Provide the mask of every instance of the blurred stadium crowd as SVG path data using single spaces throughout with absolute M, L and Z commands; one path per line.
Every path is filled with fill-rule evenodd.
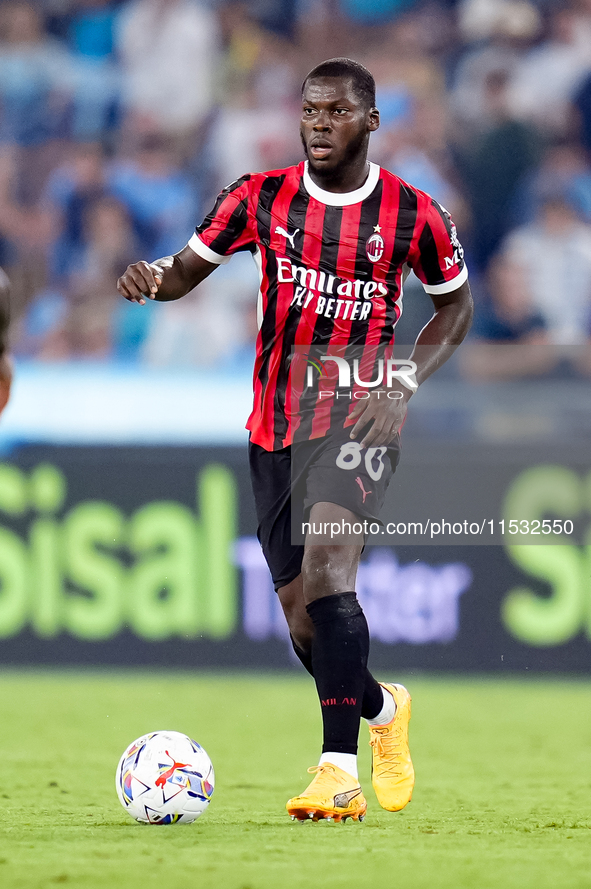
M 243 0 L 6 0 L 0 3 L 0 264 L 11 278 L 13 295 L 13 351 L 17 356 L 52 361 L 83 359 L 145 363 L 155 366 L 246 367 L 250 363 L 255 329 L 256 269 L 249 256 L 240 255 L 201 285 L 199 297 L 141 309 L 118 298 L 114 283 L 130 261 L 160 257 L 183 247 L 220 188 L 244 172 L 281 167 L 302 159 L 298 133 L 300 83 L 308 70 L 325 57 L 348 54 L 367 65 L 376 78 L 382 127 L 372 138 L 371 158 L 434 196 L 452 212 L 465 244 L 477 309 L 472 339 L 497 344 L 586 344 L 591 339 L 591 0 Z M 502 376 L 495 354 L 481 351 L 469 362 L 471 374 Z M 521 358 L 514 373 L 546 372 L 544 350 L 535 350 L 529 362 Z M 405 314 L 425 299 L 410 281 L 405 296 Z

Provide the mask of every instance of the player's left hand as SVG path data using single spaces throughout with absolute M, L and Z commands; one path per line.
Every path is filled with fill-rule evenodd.
M 370 393 L 369 398 L 359 400 L 349 415 L 348 420 L 357 420 L 350 433 L 350 439 L 356 439 L 363 429 L 368 423 L 373 422 L 361 442 L 361 447 L 373 447 L 386 446 L 392 443 L 400 429 L 406 416 L 408 400 L 412 393 L 401 386 L 400 399 L 389 398 L 385 390 L 375 390 Z M 389 389 L 391 395 L 396 394 Z

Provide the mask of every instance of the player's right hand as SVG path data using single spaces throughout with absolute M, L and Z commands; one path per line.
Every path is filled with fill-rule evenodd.
M 131 302 L 135 302 L 141 305 L 145 305 L 147 299 L 154 299 L 162 282 L 162 268 L 154 264 L 149 264 L 145 260 L 129 265 L 124 274 L 117 280 L 117 289 L 125 299 Z

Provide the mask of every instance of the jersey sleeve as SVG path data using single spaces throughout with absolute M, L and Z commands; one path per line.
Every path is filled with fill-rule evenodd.
M 427 293 L 436 295 L 451 292 L 461 286 L 468 279 L 468 272 L 464 259 L 464 250 L 458 238 L 456 228 L 449 213 L 437 202 L 431 198 L 414 255 L 410 256 L 410 263 L 416 275 L 422 283 Z
M 252 249 L 254 245 L 253 216 L 249 212 L 251 196 L 251 176 L 245 176 L 229 185 L 220 192 L 211 211 L 197 228 L 189 243 L 189 247 L 200 256 L 210 262 L 220 264 L 228 262 L 233 254 L 238 251 Z

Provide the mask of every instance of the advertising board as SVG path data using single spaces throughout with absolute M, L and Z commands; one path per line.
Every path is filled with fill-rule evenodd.
M 295 663 L 283 617 L 259 546 L 244 447 L 113 447 L 37 445 L 17 448 L 0 463 L 0 662 L 7 664 L 125 665 L 191 667 L 288 668 Z M 555 454 L 498 446 L 480 451 L 482 472 L 494 462 L 502 468 L 496 488 L 488 484 L 483 502 L 487 520 L 529 520 L 572 521 L 574 533 L 512 541 L 507 533 L 504 542 L 436 545 L 423 536 L 411 542 L 366 547 L 356 585 L 373 634 L 372 663 L 377 670 L 589 671 L 591 664 L 591 468 L 584 448 Z M 429 486 L 449 485 L 449 479 L 472 473 L 477 485 L 478 467 L 469 467 L 469 452 L 440 444 L 409 450 L 396 475 L 390 494 L 417 486 L 429 493 Z M 445 507 L 434 490 L 431 499 Z

